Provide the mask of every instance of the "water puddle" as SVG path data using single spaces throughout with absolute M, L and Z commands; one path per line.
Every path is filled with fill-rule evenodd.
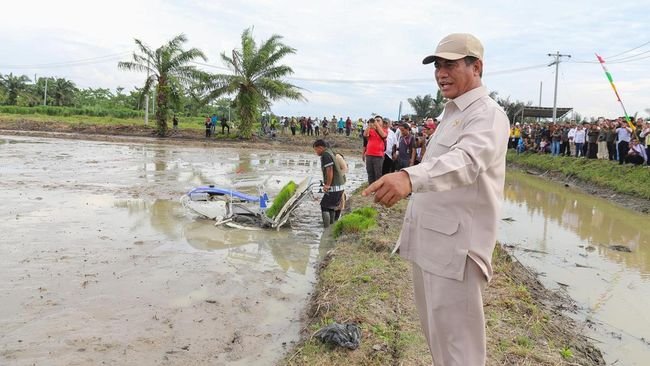
M 308 176 L 320 179 L 319 159 L 313 154 L 170 146 L 153 146 L 54 139 L 0 136 L 0 257 L 4 259 L 0 271 L 0 364 L 29 364 L 60 365 L 105 363 L 131 365 L 160 364 L 272 365 L 299 338 L 300 320 L 315 279 L 315 265 L 327 248 L 321 245 L 320 215 L 317 201 L 307 201 L 300 207 L 291 227 L 277 231 L 242 231 L 213 226 L 213 221 L 198 219 L 185 212 L 177 198 L 196 185 L 212 184 L 232 187 L 253 194 L 263 184 L 272 195 L 291 179 L 298 181 Z M 352 161 L 349 179 L 351 187 L 360 184 L 366 175 L 362 163 Z
M 636 365 L 646 365 L 650 352 L 650 295 L 650 216 L 628 210 L 587 194 L 522 173 L 510 172 L 506 181 L 505 200 L 503 216 L 513 218 L 513 222 L 501 221 L 499 239 L 502 243 L 515 245 L 514 254 L 520 261 L 533 270 L 542 274 L 540 278 L 545 285 L 552 289 L 564 289 L 580 306 L 578 317 L 587 323 L 589 327 L 585 331 L 604 352 L 607 364 Z

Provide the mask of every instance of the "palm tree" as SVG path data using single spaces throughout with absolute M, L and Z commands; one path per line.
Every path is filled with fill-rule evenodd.
M 4 89 L 6 96 L 6 105 L 17 105 L 17 99 L 20 93 L 27 89 L 27 83 L 31 81 L 27 76 L 23 75 L 19 76 L 15 76 L 11 73 L 7 75 L 0 75 L 0 88 Z
M 443 112 L 445 103 L 446 103 L 446 99 L 442 96 L 442 94 L 440 90 L 438 90 L 436 96 L 436 97 L 433 101 L 432 109 L 431 110 L 429 116 L 435 118 L 439 116 Z
M 183 89 L 189 87 L 195 82 L 208 79 L 208 74 L 188 64 L 197 59 L 208 61 L 202 51 L 196 48 L 184 50 L 182 45 L 188 40 L 184 34 L 180 34 L 165 44 L 154 50 L 139 40 L 134 39 L 140 53 L 133 53 L 133 61 L 118 62 L 118 68 L 125 70 L 143 72 L 148 72 L 148 76 L 145 82 L 142 95 L 148 95 L 153 85 L 156 85 L 156 119 L 158 136 L 163 137 L 167 135 L 168 130 L 167 123 L 173 99 L 182 93 Z
M 430 94 L 428 94 L 422 97 L 418 95 L 414 98 L 407 98 L 408 102 L 414 110 L 417 118 L 421 120 L 429 115 L 431 110 L 433 106 L 434 100 Z
M 269 108 L 272 101 L 283 99 L 300 100 L 306 100 L 300 92 L 300 88 L 283 80 L 285 76 L 292 74 L 293 70 L 288 66 L 279 64 L 280 60 L 287 55 L 294 54 L 296 50 L 281 42 L 282 37 L 278 35 L 273 35 L 267 40 L 262 42 L 258 48 L 252 37 L 252 32 L 250 28 L 243 31 L 241 38 L 241 50 L 232 50 L 232 58 L 223 52 L 220 57 L 232 73 L 213 75 L 211 84 L 207 86 L 207 94 L 204 99 L 206 103 L 225 95 L 235 95 L 233 103 L 240 120 L 238 126 L 240 138 L 248 138 L 252 137 L 253 123 L 258 120 L 261 110 Z
M 417 118 L 422 119 L 429 117 L 438 117 L 442 112 L 444 108 L 444 104 L 446 100 L 442 95 L 441 91 L 439 89 L 437 93 L 435 99 L 429 94 L 423 96 L 417 96 L 414 98 L 409 98 L 407 99 L 409 103 L 414 110 Z
M 51 86 L 49 86 L 48 94 L 51 95 L 52 100 L 52 104 L 56 106 L 68 106 L 73 105 L 74 101 L 75 95 L 78 91 L 76 85 L 70 80 L 63 78 L 57 78 L 52 81 Z

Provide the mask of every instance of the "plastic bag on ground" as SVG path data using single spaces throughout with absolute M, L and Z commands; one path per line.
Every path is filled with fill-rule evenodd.
M 361 340 L 361 331 L 358 325 L 351 323 L 340 324 L 338 323 L 333 323 L 322 328 L 315 333 L 314 336 L 323 342 L 347 348 L 353 350 L 358 348 Z

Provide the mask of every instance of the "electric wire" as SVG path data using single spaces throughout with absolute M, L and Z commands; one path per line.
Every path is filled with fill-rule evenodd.
M 399 84 L 422 83 L 430 83 L 433 78 L 391 79 L 344 79 L 322 78 L 311 78 L 290 76 L 285 79 L 291 80 L 309 82 L 343 84 Z M 501 75 L 530 70 L 533 69 L 547 67 L 547 64 L 537 64 L 539 65 L 534 65 L 510 69 L 499 70 L 485 73 L 486 76 Z M 199 65 L 213 68 L 228 71 L 231 69 L 210 64 L 192 61 L 192 63 Z
M 625 51 L 619 53 L 615 55 L 609 56 L 606 58 L 611 59 L 612 59 L 617 57 L 640 48 L 646 45 L 650 44 L 650 41 L 648 41 L 638 46 Z

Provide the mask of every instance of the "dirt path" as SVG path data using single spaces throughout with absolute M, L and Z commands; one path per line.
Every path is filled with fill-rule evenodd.
M 224 147 L 233 148 L 295 151 L 306 152 L 313 152 L 312 143 L 318 137 L 301 135 L 279 135 L 275 138 L 254 138 L 250 140 L 242 140 L 223 136 L 219 134 L 216 138 L 205 138 L 203 130 L 183 129 L 172 131 L 168 137 L 160 138 L 155 136 L 155 132 L 151 127 L 126 125 L 101 125 L 77 124 L 58 122 L 40 122 L 27 119 L 16 121 L 0 120 L 0 134 L 88 140 L 97 141 L 145 143 Z M 357 136 L 330 135 L 326 137 L 320 136 L 330 143 L 334 148 L 345 154 L 361 154 L 362 148 L 362 140 Z

